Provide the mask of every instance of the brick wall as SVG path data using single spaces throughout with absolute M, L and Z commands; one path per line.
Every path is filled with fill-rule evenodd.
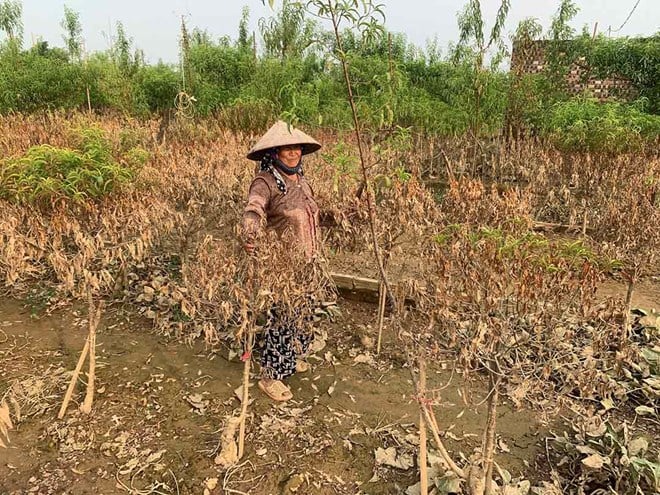
M 569 92 L 575 95 L 587 92 L 600 101 L 622 100 L 627 101 L 635 98 L 637 92 L 628 79 L 616 77 L 598 78 L 591 75 L 585 60 L 582 56 L 570 66 L 566 79 L 567 88 Z M 540 40 L 514 44 L 511 62 L 511 71 L 519 75 L 541 73 L 547 64 L 546 53 L 551 42 L 547 40 Z

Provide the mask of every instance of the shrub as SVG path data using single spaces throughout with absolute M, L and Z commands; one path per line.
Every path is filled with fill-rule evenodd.
M 274 105 L 271 101 L 263 99 L 238 99 L 223 107 L 218 111 L 216 116 L 221 125 L 234 131 L 255 132 L 263 132 L 274 119 L 277 115 Z
M 74 149 L 58 148 L 45 144 L 32 147 L 22 156 L 6 159 L 1 162 L 0 179 L 0 199 L 20 204 L 31 203 L 41 206 L 49 205 L 62 200 L 78 203 L 90 200 L 98 200 L 120 189 L 134 179 L 140 167 L 146 160 L 145 151 L 132 148 L 117 160 L 113 155 L 112 146 L 101 129 L 96 128 L 80 129 L 75 137 L 76 145 Z
M 152 112 L 160 112 L 172 108 L 180 85 L 180 78 L 177 72 L 169 66 L 159 63 L 158 65 L 152 66 L 147 66 L 140 69 L 137 75 L 137 83 L 146 107 Z
M 86 100 L 86 92 L 83 67 L 79 65 L 70 64 L 61 50 L 47 48 L 47 46 L 40 44 L 30 51 L 19 53 L 15 53 L 8 50 L 0 50 L 0 112 L 19 111 L 31 112 L 43 109 L 68 109 L 82 107 Z
M 556 103 L 551 109 L 551 113 L 543 124 L 544 131 L 558 147 L 568 150 L 617 153 L 618 152 L 637 151 L 657 141 L 660 131 L 660 117 L 642 112 L 637 105 L 628 105 L 620 103 L 600 103 L 593 99 L 574 99 Z

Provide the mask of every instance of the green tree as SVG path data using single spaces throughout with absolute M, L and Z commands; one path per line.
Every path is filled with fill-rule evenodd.
M 523 121 L 529 122 L 529 116 L 537 110 L 541 101 L 539 97 L 538 86 L 535 82 L 538 78 L 524 73 L 524 61 L 528 60 L 532 53 L 535 43 L 541 35 L 542 27 L 536 18 L 526 18 L 519 23 L 512 39 L 513 46 L 511 64 L 510 81 L 507 99 L 507 105 L 505 121 L 505 132 L 518 136 L 524 126 Z
M 250 36 L 248 27 L 250 11 L 248 6 L 243 6 L 242 12 L 241 19 L 239 23 L 238 34 L 237 46 L 241 49 L 246 50 L 250 50 L 252 47 L 251 36 Z
M 80 64 L 73 64 L 69 63 L 66 51 L 60 48 L 49 48 L 47 42 L 39 42 L 30 50 L 13 55 L 0 57 L 0 113 L 12 111 L 23 112 L 32 112 L 47 109 L 70 109 L 83 107 L 86 94 L 85 90 L 84 69 Z
M 556 42 L 569 40 L 575 36 L 575 30 L 568 23 L 579 13 L 579 9 L 572 0 L 561 0 L 560 6 L 552 20 L 549 35 L 550 39 Z
M 79 13 L 64 5 L 64 17 L 60 24 L 65 31 L 63 38 L 71 61 L 80 60 L 82 55 L 83 44 L 82 29 Z
M 458 17 L 458 24 L 460 35 L 455 51 L 457 61 L 467 53 L 472 56 L 473 70 L 473 109 L 471 129 L 476 139 L 479 134 L 481 123 L 482 99 L 489 79 L 484 70 L 484 59 L 491 48 L 496 47 L 491 60 L 491 69 L 496 69 L 506 53 L 503 41 L 503 30 L 510 6 L 510 0 L 501 0 L 493 26 L 487 36 L 480 4 L 480 0 L 470 0 Z
M 304 8 L 300 3 L 287 0 L 283 0 L 281 9 L 276 15 L 269 18 L 260 18 L 259 26 L 264 44 L 266 55 L 283 59 L 292 56 L 300 56 L 307 49 L 314 44 L 317 38 L 317 27 L 316 23 L 306 18 Z
M 548 36 L 551 41 L 546 54 L 547 61 L 545 74 L 553 89 L 558 90 L 564 90 L 566 85 L 565 77 L 569 67 L 573 60 L 573 50 L 576 46 L 569 43 L 575 34 L 575 30 L 569 25 L 570 21 L 575 17 L 579 10 L 572 0 L 561 0 L 558 10 L 552 20 Z
M 6 35 L 10 45 L 15 47 L 17 51 L 22 45 L 23 28 L 22 17 L 22 3 L 18 0 L 5 0 L 0 3 L 0 31 L 3 31 Z
M 236 98 L 249 82 L 255 80 L 256 63 L 251 53 L 237 47 L 228 39 L 221 39 L 217 44 L 209 41 L 199 44 L 194 42 L 189 49 L 189 63 L 191 71 L 195 74 L 195 96 L 198 102 L 197 107 L 201 113 L 207 113 L 229 103 Z
M 131 54 L 132 44 L 132 39 L 127 36 L 122 22 L 118 21 L 116 25 L 116 34 L 112 49 L 112 56 L 115 63 L 121 72 L 125 75 L 132 75 L 135 71 L 137 65 Z
M 179 44 L 180 48 L 180 68 L 182 76 L 183 86 L 182 91 L 192 91 L 194 87 L 193 72 L 190 60 L 191 40 L 185 20 L 184 16 L 181 17 L 180 36 Z
M 136 76 L 137 82 L 137 86 L 141 94 L 142 102 L 150 112 L 157 112 L 162 113 L 172 108 L 174 101 L 179 89 L 180 79 L 179 74 L 171 67 L 162 63 L 152 66 L 146 66 L 140 69 Z

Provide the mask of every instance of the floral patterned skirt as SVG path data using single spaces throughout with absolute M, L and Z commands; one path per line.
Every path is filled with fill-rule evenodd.
M 296 361 L 305 357 L 313 338 L 313 333 L 311 329 L 307 331 L 300 329 L 298 325 L 284 321 L 272 312 L 264 333 L 258 341 L 257 345 L 260 352 L 260 361 L 263 378 L 281 380 L 294 374 L 296 369 Z

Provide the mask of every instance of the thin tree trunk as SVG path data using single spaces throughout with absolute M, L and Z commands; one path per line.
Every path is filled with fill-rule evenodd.
M 490 369 L 489 373 L 490 389 L 490 396 L 488 402 L 487 425 L 484 435 L 483 450 L 485 481 L 485 495 L 491 495 L 495 493 L 493 489 L 493 466 L 495 446 L 496 430 L 496 416 L 499 397 L 499 386 L 500 382 L 494 371 Z M 492 366 L 497 366 L 493 362 Z
M 359 122 L 346 61 L 343 55 L 340 58 L 347 90 L 349 103 L 351 109 L 354 125 L 356 139 L 361 162 L 362 184 L 358 191 L 364 190 L 366 192 L 367 206 L 373 250 L 379 272 L 393 307 L 397 308 L 393 291 L 386 275 L 376 233 L 376 215 L 369 185 L 367 167 L 360 130 Z M 339 52 L 343 54 L 343 48 L 339 31 L 338 23 L 334 8 L 330 5 L 331 18 Z
M 633 273 L 629 274 L 625 274 L 628 281 L 628 284 L 625 302 L 624 313 L 624 331 L 622 337 L 626 341 L 622 341 L 622 345 L 630 338 L 631 330 L 631 321 L 632 299 L 633 294 L 634 290 L 634 286 L 636 281 L 636 274 L 637 270 L 634 268 Z
M 439 434 L 439 428 L 437 422 L 430 406 L 425 404 L 420 408 L 425 420 L 425 424 L 429 427 L 437 447 L 438 451 L 445 462 L 449 467 L 459 478 L 464 479 L 466 478 L 466 474 L 464 470 L 459 467 L 453 460 L 446 449 Z M 417 393 L 419 393 L 420 387 L 418 380 L 413 371 L 413 367 L 409 366 L 410 373 Z

